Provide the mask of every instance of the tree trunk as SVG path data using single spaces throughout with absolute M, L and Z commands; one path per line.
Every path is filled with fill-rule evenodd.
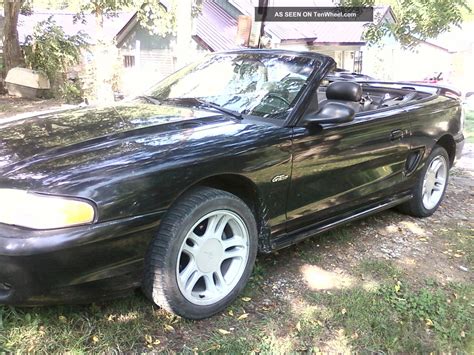
M 4 0 L 4 34 L 3 51 L 5 71 L 7 74 L 10 69 L 25 63 L 24 61 L 19 42 L 19 38 L 17 28 L 19 13 L 24 0 Z

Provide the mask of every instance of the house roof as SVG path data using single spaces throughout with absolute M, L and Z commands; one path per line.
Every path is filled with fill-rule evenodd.
M 276 36 L 281 42 L 302 41 L 310 40 L 311 44 L 340 43 L 353 43 L 362 44 L 366 42 L 363 39 L 363 34 L 369 22 L 331 22 L 269 22 L 265 24 L 265 31 L 273 36 Z M 374 21 L 385 16 L 389 8 L 387 7 L 376 7 L 374 10 Z
M 196 18 L 195 36 L 200 43 L 202 43 L 212 51 L 222 51 L 239 47 L 235 44 L 235 40 L 237 33 L 237 21 L 224 10 L 217 5 L 215 1 L 204 1 L 202 5 L 202 13 Z
M 363 35 L 365 28 L 371 22 L 329 22 L 265 22 L 265 32 L 271 35 L 273 39 L 283 42 L 310 42 L 310 44 L 345 43 L 343 44 L 364 44 Z M 374 8 L 374 22 L 387 21 L 394 21 L 394 14 L 389 6 L 378 6 Z M 252 15 L 255 7 L 259 2 L 255 0 L 230 0 L 230 2 L 244 14 L 248 15 Z M 306 6 L 310 7 L 319 6 L 335 6 L 332 2 L 305 0 L 295 0 L 290 6 Z M 273 6 L 288 6 L 288 1 L 279 2 L 278 0 L 274 0 Z
M 94 14 L 86 14 L 84 23 L 80 21 L 74 22 L 75 13 L 60 11 L 38 11 L 28 16 L 22 15 L 19 16 L 18 29 L 20 43 L 24 43 L 27 36 L 32 34 L 36 25 L 42 21 L 46 21 L 51 16 L 58 25 L 63 28 L 64 32 L 68 35 L 75 35 L 81 30 L 90 36 L 89 43 L 95 44 L 96 22 Z M 119 12 L 117 16 L 108 18 L 104 16 L 104 24 L 103 39 L 107 41 L 112 41 L 119 31 L 121 30 L 134 14 L 134 12 Z
M 219 6 L 216 4 L 215 0 L 204 0 L 202 6 L 202 11 L 195 20 L 195 24 L 193 38 L 202 46 L 212 51 L 221 51 L 238 48 L 235 43 L 235 39 L 237 32 L 237 21 Z M 138 20 L 136 12 L 116 35 L 117 45 L 121 46 L 127 38 L 129 34 L 138 24 Z

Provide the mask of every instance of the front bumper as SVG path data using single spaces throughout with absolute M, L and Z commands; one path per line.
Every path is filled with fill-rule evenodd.
M 0 224 L 0 304 L 31 305 L 61 303 L 83 303 L 121 295 L 140 285 L 142 277 L 143 262 L 147 247 L 157 231 L 163 212 L 159 212 L 148 215 L 77 227 L 43 231 L 36 231 Z

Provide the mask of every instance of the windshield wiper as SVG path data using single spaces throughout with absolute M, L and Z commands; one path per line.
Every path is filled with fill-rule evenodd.
M 199 107 L 208 108 L 212 108 L 221 112 L 229 115 L 241 120 L 244 118 L 242 114 L 240 112 L 233 110 L 225 108 L 216 103 L 208 101 L 203 100 L 198 98 L 169 98 L 162 101 L 169 102 L 184 102 L 184 103 L 188 102 L 192 104 L 196 105 Z
M 213 102 L 210 102 L 198 99 L 199 102 L 202 107 L 214 108 L 215 109 L 222 112 L 239 119 L 241 120 L 244 118 L 242 114 L 240 112 L 222 107 L 220 105 Z

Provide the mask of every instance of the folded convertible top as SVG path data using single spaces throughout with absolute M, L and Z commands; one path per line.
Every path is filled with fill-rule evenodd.
M 408 89 L 430 93 L 449 97 L 454 98 L 460 98 L 462 94 L 460 91 L 452 87 L 444 85 L 413 82 L 401 82 L 379 81 L 358 81 L 361 85 L 370 86 L 382 86 L 403 89 Z

